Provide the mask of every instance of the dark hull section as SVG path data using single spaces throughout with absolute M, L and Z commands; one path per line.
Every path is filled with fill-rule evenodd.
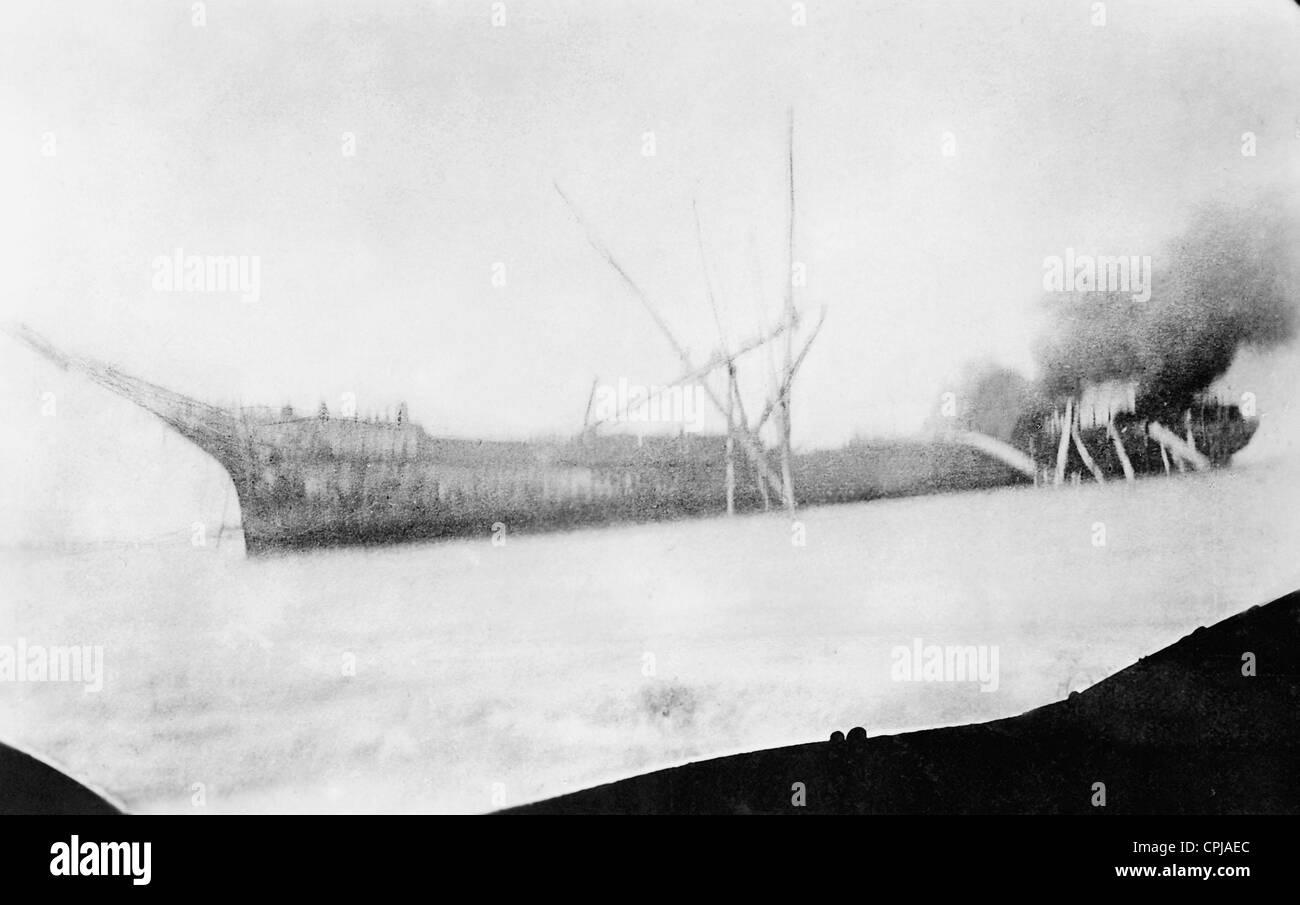
M 1258 420 L 1242 418 L 1234 407 L 1221 407 L 1208 414 L 1179 424 L 1177 433 L 1184 438 L 1190 433 L 1193 447 L 1207 458 L 1212 467 L 1225 467 L 1232 457 L 1249 443 L 1258 427 Z M 1176 458 L 1168 458 L 1168 467 L 1160 444 L 1150 435 L 1148 423 L 1135 418 L 1127 418 L 1117 421 L 1116 430 L 1122 440 L 1125 453 L 1136 475 L 1162 475 L 1171 470 L 1183 470 Z M 1107 478 L 1125 479 L 1123 464 L 1107 427 L 1081 428 L 1080 437 L 1093 462 Z M 1029 439 L 1022 438 L 1022 442 L 1034 451 L 1034 459 L 1044 472 L 1052 472 L 1056 464 L 1060 434 L 1058 429 L 1046 426 Z M 1072 441 L 1067 448 L 1066 471 L 1091 481 L 1091 472 Z
M 241 504 L 247 550 L 256 553 L 278 548 L 384 544 L 407 541 L 528 533 L 719 514 L 726 512 L 726 437 L 706 435 L 639 438 L 621 435 L 532 442 L 478 441 L 431 437 L 415 425 L 315 419 L 256 422 L 244 419 L 237 422 L 240 437 L 218 449 L 238 449 L 242 455 L 223 461 L 235 480 Z M 971 447 L 951 442 L 852 443 L 842 448 L 796 455 L 791 462 L 797 503 L 802 506 L 853 502 L 890 497 L 969 490 L 1033 482 L 1027 475 Z M 1222 465 L 1250 440 L 1257 422 L 1227 416 L 1190 424 L 1193 443 L 1214 465 Z M 1160 445 L 1149 437 L 1145 425 L 1134 420 L 1117 428 L 1136 475 L 1165 473 Z M 735 510 L 742 513 L 781 505 L 774 496 L 765 502 L 753 467 L 738 449 L 735 454 Z M 1104 427 L 1081 430 L 1082 444 L 1104 476 L 1123 479 L 1123 466 L 1113 441 Z M 1055 467 L 1059 436 L 1046 429 L 1021 442 L 1031 450 L 1045 480 Z M 1074 443 L 1069 444 L 1066 471 L 1093 480 Z M 777 455 L 768 451 L 768 467 L 778 472 Z
M 498 509 L 486 504 L 477 512 L 444 513 L 434 510 L 408 515 L 374 515 L 364 516 L 348 513 L 334 519 L 311 507 L 301 507 L 303 512 L 281 511 L 266 519 L 245 519 L 244 529 L 246 550 L 255 554 L 280 549 L 302 549 L 337 546 L 376 546 L 409 542 L 557 531 L 714 514 L 723 510 L 715 509 L 686 510 L 679 505 L 665 505 L 660 501 L 651 501 L 643 507 L 575 503 L 538 510 Z
M 1030 482 L 1027 478 L 1014 469 L 970 447 L 951 443 L 908 441 L 853 443 L 839 449 L 812 452 L 795 457 L 792 470 L 797 502 L 803 505 L 820 505 L 936 493 L 967 491 Z
M 725 439 L 714 436 L 661 438 L 608 437 L 521 443 L 431 438 L 416 426 L 306 419 L 262 425 L 244 424 L 246 456 L 228 465 L 240 497 L 246 546 L 249 551 L 356 544 L 369 545 L 418 540 L 525 533 L 628 522 L 679 518 L 725 511 Z M 737 468 L 736 505 L 741 512 L 763 505 L 752 470 Z
M 254 553 L 280 548 L 356 545 L 550 531 L 721 514 L 726 512 L 725 437 L 646 438 L 610 437 L 568 442 L 509 443 L 432 439 L 416 429 L 305 421 L 297 426 L 298 441 L 254 442 L 250 448 L 261 452 L 236 475 L 247 550 Z M 1000 486 L 1025 480 L 1010 468 L 971 449 L 953 444 L 898 443 L 858 445 L 795 456 L 791 468 L 800 506 L 853 502 L 887 497 Z M 735 509 L 741 513 L 763 510 L 764 502 L 753 468 L 736 452 Z M 347 443 L 330 445 L 329 437 L 353 439 L 366 434 L 397 441 L 403 454 L 347 454 Z M 776 471 L 776 455 L 768 463 Z

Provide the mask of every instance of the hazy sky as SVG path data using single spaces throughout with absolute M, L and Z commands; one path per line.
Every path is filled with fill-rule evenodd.
M 983 356 L 1028 370 L 1045 256 L 1079 252 L 1154 256 L 1200 201 L 1249 198 L 1262 187 L 1300 183 L 1300 8 L 1288 0 L 1114 0 L 1097 26 L 1091 1 L 808 3 L 803 27 L 791 2 L 504 2 L 505 26 L 493 26 L 494 3 L 207 3 L 201 28 L 192 3 L 5 3 L 0 14 L 0 177 L 3 183 L 4 316 L 22 318 L 58 342 L 205 400 L 312 406 L 354 392 L 363 413 L 406 402 L 431 432 L 513 437 L 578 428 L 593 379 L 649 384 L 672 379 L 680 365 L 647 316 L 593 250 L 552 186 L 556 180 L 701 359 L 717 344 L 691 213 L 696 202 L 726 329 L 737 338 L 776 318 L 785 272 L 785 134 L 787 109 L 794 107 L 797 208 L 795 259 L 807 267 L 800 307 L 828 306 L 826 325 L 795 390 L 795 442 L 803 446 L 916 428 L 963 363 Z M 152 261 L 179 248 L 187 254 L 260 257 L 260 299 L 246 304 L 234 293 L 156 293 Z M 767 389 L 762 355 L 741 367 L 750 399 Z M 1255 156 L 1242 156 L 1244 132 L 1255 133 Z M 1268 360 L 1249 379 L 1268 384 Z

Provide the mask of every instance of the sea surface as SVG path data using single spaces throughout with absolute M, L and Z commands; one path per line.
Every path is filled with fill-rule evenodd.
M 97 693 L 70 682 L 0 682 L 0 738 L 44 755 L 141 812 L 483 812 L 697 759 L 824 738 L 860 724 L 874 735 L 1011 716 L 1060 699 L 1205 625 L 1300 587 L 1300 484 L 1296 467 L 1271 461 L 1213 473 L 1054 489 L 1016 488 L 808 509 L 796 515 L 765 514 L 522 536 L 371 549 L 343 549 L 246 559 L 236 531 L 210 530 L 197 547 L 193 535 L 75 546 L 9 547 L 0 553 L 0 644 L 89 645 L 103 648 L 104 684 Z M 894 649 L 918 643 L 998 648 L 997 689 L 966 681 L 901 681 Z

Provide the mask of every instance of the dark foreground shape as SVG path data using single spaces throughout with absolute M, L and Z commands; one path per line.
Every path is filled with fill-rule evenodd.
M 56 768 L 22 751 L 0 744 L 0 815 L 106 815 L 123 813 L 117 806 Z
M 787 747 L 690 764 L 507 810 L 520 814 L 587 813 L 865 813 L 1142 813 L 1161 814 L 1300 813 L 1300 609 L 1299 591 L 1197 631 L 1069 699 L 1006 720 L 867 739 L 854 738 Z M 1243 675 L 1246 654 L 1253 655 L 1255 676 Z

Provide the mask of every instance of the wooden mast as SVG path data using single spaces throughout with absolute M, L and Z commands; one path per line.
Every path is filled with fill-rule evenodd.
M 726 460 L 727 510 L 734 513 L 734 446 L 737 441 L 754 465 L 765 509 L 769 506 L 769 488 L 779 494 L 786 509 L 792 513 L 796 506 L 792 472 L 791 417 L 790 412 L 793 379 L 818 333 L 825 316 L 825 308 L 816 328 L 795 357 L 794 334 L 800 320 L 794 298 L 794 238 L 796 203 L 794 176 L 794 113 L 791 107 L 788 113 L 787 145 L 788 205 L 784 307 L 780 326 L 752 349 L 786 332 L 784 362 L 781 379 L 776 378 L 775 364 L 770 370 L 773 394 L 755 428 L 749 428 L 738 388 L 735 363 L 738 354 L 730 351 L 714 294 L 703 243 L 697 203 L 692 201 L 698 243 L 708 296 L 720 337 L 720 351 L 713 361 L 698 371 L 703 377 L 722 364 L 727 366 L 727 399 L 724 405 L 705 378 L 701 382 L 702 388 L 711 403 L 727 421 Z M 589 243 L 615 271 L 640 302 L 690 373 L 694 371 L 689 353 L 651 303 L 646 295 L 604 245 L 600 243 L 558 183 L 553 186 L 573 215 L 586 232 Z M 776 426 L 780 459 L 780 481 L 773 475 L 761 443 L 761 429 L 774 410 L 778 416 Z
M 778 400 L 788 394 L 790 386 L 813 342 L 819 333 L 827 312 L 823 305 L 819 319 L 813 330 L 793 362 L 785 378 L 765 407 L 759 418 L 754 430 L 760 432 L 767 420 L 776 409 Z
M 1166 449 L 1174 455 L 1180 470 L 1184 468 L 1184 463 L 1189 464 L 1196 470 L 1204 470 L 1211 467 L 1210 459 L 1158 422 L 1152 420 L 1148 425 L 1148 434 L 1162 446 L 1162 456 L 1167 457 Z
M 758 252 L 755 234 L 751 229 L 749 236 L 749 256 L 751 269 L 752 289 L 752 302 L 756 324 L 760 326 L 765 322 L 765 283 L 761 257 Z M 768 410 L 774 405 L 776 398 L 775 364 L 772 358 L 771 346 L 767 345 L 764 350 L 772 394 L 768 401 Z M 767 484 L 759 480 L 764 511 L 771 510 L 772 503 Z M 761 431 L 765 418 L 760 418 L 759 422 L 753 429 L 753 435 L 761 440 Z M 748 424 L 742 404 L 741 417 Z
M 747 434 L 758 436 L 758 429 L 750 430 L 742 397 L 737 386 L 735 400 L 737 415 L 737 429 Z M 759 479 L 757 482 L 759 487 L 764 509 L 766 511 L 770 510 L 771 506 L 768 484 L 758 474 Z
M 725 456 L 726 506 L 728 515 L 735 515 L 735 487 L 734 444 L 735 428 L 734 409 L 737 391 L 736 384 L 736 370 L 733 362 L 728 362 L 728 393 L 726 451 Z
M 1078 424 L 1078 418 L 1071 425 L 1070 433 L 1076 448 L 1084 464 L 1094 476 L 1098 483 L 1105 483 L 1103 472 L 1096 463 L 1084 444 L 1081 435 Z
M 791 465 L 791 379 L 793 375 L 793 335 L 797 320 L 793 289 L 794 263 L 795 199 L 793 137 L 794 133 L 794 108 L 790 108 L 788 118 L 788 172 L 789 200 L 787 227 L 787 253 L 785 278 L 784 315 L 787 331 L 785 349 L 784 375 L 779 397 L 780 415 L 779 428 L 783 502 L 788 511 L 793 513 L 795 505 Z
M 1054 480 L 1054 484 L 1058 486 L 1064 482 L 1072 424 L 1074 415 L 1073 396 L 1067 398 L 1065 416 L 1061 423 L 1061 434 L 1058 446 L 1056 468 Z
M 1112 440 L 1125 475 L 1126 481 L 1131 482 L 1135 481 L 1135 472 L 1114 422 L 1113 412 L 1108 420 L 1107 431 Z
M 632 292 L 688 370 L 692 370 L 690 353 L 654 307 L 645 293 L 613 256 L 609 250 L 596 239 L 574 206 L 556 181 L 554 187 L 573 215 L 586 230 L 589 244 L 615 271 Z M 756 442 L 751 434 L 737 432 L 737 438 L 746 454 L 753 462 L 760 475 L 761 480 L 767 481 L 777 493 L 782 492 L 781 485 L 768 467 Z M 727 408 L 706 380 L 701 382 L 702 389 L 714 408 L 725 417 Z
M 584 416 L 583 429 L 583 435 L 585 436 L 588 430 L 591 413 L 595 395 L 599 384 L 599 376 L 597 375 L 593 380 L 586 409 Z
M 713 287 L 705 249 L 697 202 L 692 198 L 692 207 L 696 229 L 697 243 L 706 290 L 718 335 L 720 353 L 726 358 L 727 372 L 727 406 L 726 413 L 727 431 L 725 443 L 725 479 L 726 511 L 729 516 L 735 515 L 735 469 L 734 456 L 735 434 L 735 407 L 737 396 L 735 357 L 730 353 L 727 332 L 724 328 Z M 763 482 L 761 478 L 758 483 L 762 486 Z
M 747 338 L 730 356 L 716 355 L 698 367 L 693 367 L 666 384 L 658 386 L 643 399 L 637 400 L 634 405 L 630 402 L 624 409 L 620 409 L 606 417 L 591 423 L 592 428 L 618 418 L 625 411 L 648 405 L 666 392 L 679 386 L 695 381 L 703 381 L 713 372 L 778 338 L 784 330 L 784 324 L 779 326 L 766 335 Z

